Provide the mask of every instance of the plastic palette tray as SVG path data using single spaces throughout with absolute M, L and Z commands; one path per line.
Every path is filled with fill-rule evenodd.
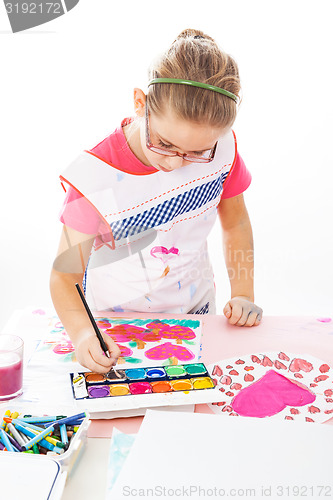
M 121 410 L 151 406 L 178 405 L 221 401 L 222 395 L 220 391 L 216 389 L 204 363 L 193 363 L 191 364 L 150 367 L 144 368 L 116 369 L 118 376 L 113 371 L 105 375 L 90 372 L 70 373 L 71 383 L 74 397 L 79 407 L 86 407 L 89 411 L 108 410 Z M 94 410 L 89 406 L 94 403 Z

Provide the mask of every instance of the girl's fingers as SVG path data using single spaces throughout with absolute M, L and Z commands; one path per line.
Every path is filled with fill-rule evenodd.
M 241 305 L 239 303 L 236 303 L 232 304 L 232 312 L 231 316 L 229 320 L 229 323 L 233 325 L 237 324 L 238 322 L 241 318 L 243 313 L 243 309 Z
M 116 364 L 117 360 L 121 353 L 120 349 L 116 343 L 111 337 L 106 334 L 104 334 L 103 337 L 106 344 L 108 348 L 110 355 L 110 360 L 114 363 L 112 364 Z
M 229 318 L 230 318 L 231 314 L 231 307 L 229 303 L 229 301 L 224 308 L 223 312 L 226 317 Z
M 90 356 L 86 363 L 80 363 L 84 366 L 93 372 L 100 373 L 104 374 L 109 372 L 112 366 L 110 363 L 106 366 L 96 362 L 92 356 L 91 354 Z M 88 356 L 90 353 L 89 351 Z M 108 359 L 107 356 L 106 359 Z
M 102 349 L 99 341 L 97 337 L 91 339 L 88 348 L 88 352 L 90 355 L 94 363 L 98 364 L 100 369 L 99 371 L 103 368 L 104 372 L 109 371 L 114 361 L 111 357 L 111 352 L 110 354 L 110 358 L 104 353 Z
M 251 310 L 247 307 L 246 307 L 242 309 L 242 314 L 240 318 L 236 324 L 238 326 L 244 326 L 247 324 L 248 318 L 251 313 Z
M 247 299 L 240 297 L 235 297 L 228 302 L 225 307 L 223 311 L 225 315 L 229 320 L 230 324 L 238 326 L 255 326 L 259 325 L 262 318 L 263 310 Z M 231 314 L 228 314 L 230 310 Z
M 256 323 L 258 316 L 258 312 L 256 311 L 251 311 L 248 316 L 246 321 L 245 326 L 251 327 L 252 326 Z
M 263 313 L 263 311 L 260 307 L 259 309 L 258 307 L 259 311 L 257 318 L 255 322 L 255 326 L 259 325 L 261 321 Z

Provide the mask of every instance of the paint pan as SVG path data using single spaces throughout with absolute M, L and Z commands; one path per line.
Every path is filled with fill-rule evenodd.
M 148 380 L 159 380 L 165 378 L 166 378 L 166 374 L 165 370 L 161 367 L 157 367 L 159 368 L 152 368 L 146 369 L 146 375 Z
M 130 394 L 129 384 L 111 384 L 109 387 L 111 397 L 112 396 L 124 396 Z
M 146 379 L 146 372 L 144 368 L 132 368 L 134 369 L 129 369 L 125 370 L 126 375 L 129 380 L 141 380 Z
M 127 379 L 125 371 L 120 369 L 118 370 L 112 370 L 108 373 L 105 376 L 107 381 L 114 382 L 122 382 L 126 380 Z M 118 377 L 117 375 L 118 373 Z
M 85 374 L 85 378 L 86 382 L 91 383 L 96 383 L 100 384 L 104 382 L 105 382 L 106 378 L 104 374 L 101 374 L 92 372 L 88 372 L 86 373 Z
M 170 382 L 166 380 L 162 380 L 164 381 L 160 381 L 152 382 L 151 385 L 153 394 L 154 393 L 162 393 L 171 392 L 172 390 L 172 386 Z
M 194 363 L 192 364 L 184 365 L 184 367 L 188 375 L 193 376 L 208 374 L 205 366 L 203 363 Z
M 136 383 L 131 383 L 130 382 L 129 387 L 131 394 L 147 394 L 152 392 L 152 388 L 150 384 L 147 382 L 134 382 Z
M 75 399 L 94 398 L 100 398 L 112 396 L 139 395 L 155 393 L 168 393 L 180 391 L 186 392 L 193 390 L 211 389 L 215 387 L 213 382 L 208 373 L 204 363 L 189 363 L 185 365 L 176 365 L 139 368 L 119 369 L 116 374 L 112 371 L 105 375 L 90 372 L 71 374 L 71 379 L 73 392 Z
M 181 380 L 177 380 L 171 381 L 171 385 L 173 390 L 176 391 L 188 391 L 193 389 L 192 383 L 191 380 L 187 379 L 183 379 Z
M 176 378 L 183 377 L 187 375 L 184 366 L 180 365 L 173 365 L 171 366 L 165 367 L 165 370 L 169 378 Z
M 100 398 L 110 396 L 110 392 L 109 385 L 96 385 L 88 387 L 88 390 L 89 398 Z
M 205 389 L 214 388 L 214 384 L 210 377 L 198 377 L 200 378 L 195 378 L 191 379 L 191 381 L 195 390 L 201 389 Z

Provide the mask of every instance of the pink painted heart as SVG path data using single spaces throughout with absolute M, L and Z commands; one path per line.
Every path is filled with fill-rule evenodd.
M 121 352 L 120 351 L 120 356 L 123 357 L 128 357 L 132 355 L 133 353 L 133 352 L 129 347 L 121 345 L 122 344 L 117 344 Z
M 240 391 L 233 399 L 231 404 L 234 410 L 241 416 L 256 417 L 260 418 L 274 415 L 278 413 L 288 406 L 296 407 L 299 406 L 304 406 L 313 402 L 317 397 L 304 385 L 292 380 L 273 370 L 269 370 L 266 374 L 257 381 Z
M 171 258 L 177 255 L 179 255 L 179 249 L 174 247 L 169 248 L 169 249 L 163 246 L 156 246 L 151 249 L 150 253 L 153 257 L 161 259 L 163 263 L 165 263 Z
M 53 349 L 53 352 L 57 354 L 65 354 L 69 353 L 74 352 L 75 349 L 71 341 L 66 342 L 66 341 L 58 343 Z
M 194 354 L 190 350 L 185 347 L 179 345 L 175 345 L 169 342 L 168 342 L 161 345 L 154 347 L 150 349 L 145 352 L 145 356 L 149 359 L 160 360 L 169 359 L 167 358 L 175 357 L 179 360 L 184 361 L 188 361 L 194 359 Z
M 300 358 L 294 358 L 291 363 L 289 367 L 289 370 L 294 373 L 297 372 L 301 371 L 301 370 L 307 373 L 313 370 L 313 365 L 305 360 Z
M 181 325 L 170 325 L 157 320 L 147 323 L 146 327 L 160 335 L 160 337 L 170 339 L 175 339 L 179 340 L 183 339 L 190 340 L 196 337 L 195 333 L 191 328 Z

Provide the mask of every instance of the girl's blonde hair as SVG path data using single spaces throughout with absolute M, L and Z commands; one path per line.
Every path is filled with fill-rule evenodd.
M 213 85 L 224 89 L 238 96 L 240 91 L 240 82 L 238 68 L 234 59 L 220 49 L 214 39 L 198 30 L 186 29 L 180 33 L 167 52 L 149 68 L 149 79 L 160 78 L 178 78 L 197 81 Z M 158 114 L 162 113 L 165 106 L 170 106 L 178 117 L 195 122 L 205 123 L 213 127 L 222 128 L 231 127 L 236 117 L 237 105 L 235 101 L 225 95 L 209 90 L 182 84 L 164 83 L 158 83 L 150 86 L 148 91 L 147 98 L 149 110 Z

